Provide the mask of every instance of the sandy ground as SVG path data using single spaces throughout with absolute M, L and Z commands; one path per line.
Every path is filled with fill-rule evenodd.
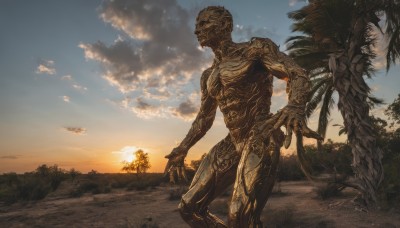
M 169 192 L 176 186 L 165 186 L 145 191 L 135 191 L 113 190 L 110 194 L 86 195 L 79 198 L 68 198 L 61 194 L 54 194 L 43 200 L 34 203 L 16 204 L 9 206 L 0 206 L 0 227 L 166 227 L 171 228 L 188 227 L 181 219 L 177 210 L 178 200 L 169 200 Z M 285 182 L 280 184 L 282 194 L 273 194 L 267 204 L 261 217 L 264 224 L 270 227 L 383 227 L 400 227 L 400 213 L 396 211 L 366 211 L 356 205 L 351 201 L 355 193 L 347 190 L 342 196 L 329 199 L 323 201 L 317 198 L 312 186 L 307 182 Z M 228 195 L 215 200 L 211 207 L 212 211 L 226 221 Z

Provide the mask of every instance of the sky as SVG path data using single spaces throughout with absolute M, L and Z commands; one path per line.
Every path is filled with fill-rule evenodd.
M 151 166 L 150 172 L 162 172 L 166 163 L 165 156 L 182 140 L 188 131 L 200 105 L 200 91 L 199 80 L 202 71 L 211 65 L 213 54 L 209 49 L 200 47 L 193 32 L 196 14 L 207 5 L 222 5 L 232 13 L 234 22 L 233 41 L 238 42 L 248 41 L 251 37 L 268 37 L 280 46 L 280 51 L 285 51 L 284 41 L 291 35 L 290 28 L 291 23 L 286 14 L 305 5 L 305 1 L 287 0 L 257 0 L 251 1 L 227 0 L 206 0 L 202 1 L 186 0 L 118 0 L 110 1 L 88 0 L 66 0 L 62 1 L 46 0 L 29 1 L 15 0 L 1 0 L 0 8 L 0 173 L 13 172 L 21 173 L 33 170 L 41 164 L 56 165 L 67 170 L 73 168 L 85 173 L 91 170 L 102 172 L 121 172 L 122 161 L 131 159 L 133 152 L 141 148 L 149 155 Z M 367 80 L 374 94 L 389 104 L 398 96 L 400 83 L 399 66 L 394 66 L 387 74 L 380 55 L 375 63 L 379 69 L 374 78 Z M 228 134 L 219 110 L 213 127 L 189 152 L 186 162 L 199 158 Z M 272 112 L 286 105 L 285 83 L 275 79 Z M 326 137 L 341 142 L 346 141 L 344 136 L 338 136 L 338 127 L 330 126 Z M 340 115 L 334 110 L 330 124 L 343 124 Z M 372 113 L 383 118 L 384 105 L 373 109 Z M 317 129 L 315 114 L 308 123 L 311 128 Z M 293 147 L 283 152 L 293 153 Z

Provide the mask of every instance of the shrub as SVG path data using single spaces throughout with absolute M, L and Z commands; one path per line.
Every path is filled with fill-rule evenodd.
M 0 182 L 0 200 L 7 204 L 11 204 L 21 200 L 24 201 L 39 200 L 44 198 L 51 192 L 56 190 L 59 186 L 61 182 L 65 180 L 67 176 L 64 170 L 60 169 L 57 165 L 49 166 L 44 164 L 39 166 L 35 171 L 26 173 L 21 175 L 14 173 L 8 173 L 1 175 Z
M 333 183 L 326 183 L 324 184 L 320 184 L 314 187 L 313 191 L 316 193 L 319 198 L 324 200 L 330 198 L 330 197 L 339 196 L 344 188 L 344 186 Z
M 142 174 L 142 176 L 144 178 L 139 179 L 135 179 L 131 181 L 128 185 L 127 190 L 137 190 L 142 191 L 148 189 L 152 189 L 160 185 L 163 181 L 163 175 L 161 174 L 147 174 L 146 173 Z
M 46 195 L 50 193 L 52 190 L 50 183 L 43 179 L 39 177 L 29 174 L 27 174 L 18 176 L 18 180 L 15 185 L 7 186 L 2 186 L 0 193 L 0 200 L 7 204 L 11 204 L 16 202 L 20 200 L 26 201 L 43 199 Z
M 390 134 L 386 139 L 382 148 L 384 152 L 383 161 L 382 160 L 384 171 L 384 179 L 379 190 L 379 197 L 384 208 L 396 207 L 400 208 L 400 161 L 400 128 Z

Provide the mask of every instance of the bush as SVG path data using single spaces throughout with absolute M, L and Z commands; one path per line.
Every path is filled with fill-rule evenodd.
M 339 185 L 334 183 L 325 183 L 323 184 L 319 184 L 319 185 L 314 187 L 313 191 L 316 193 L 319 198 L 323 200 L 327 199 L 331 197 L 338 196 L 340 195 L 342 190 L 345 188 L 343 185 Z
M 67 179 L 68 175 L 64 170 L 60 168 L 56 165 L 50 166 L 45 165 L 47 164 L 43 164 L 36 169 L 34 173 L 35 175 L 49 183 L 53 191 L 55 191 L 61 183 L 63 181 Z
M 31 174 L 18 175 L 18 180 L 12 185 L 3 185 L 0 192 L 0 200 L 7 204 L 11 204 L 16 202 L 20 200 L 24 201 L 39 200 L 45 198 L 52 190 L 51 183 L 41 178 Z
M 163 177 L 162 175 L 150 174 L 143 174 L 141 175 L 145 175 L 148 177 L 134 181 L 131 182 L 128 186 L 127 190 L 135 190 L 142 191 L 150 188 L 154 189 L 155 187 L 159 186 L 162 181 L 163 181 Z
M 383 161 L 382 160 L 384 171 L 384 179 L 379 190 L 379 197 L 384 208 L 396 207 L 400 208 L 400 161 L 400 128 L 390 134 L 382 144 L 382 148 L 384 152 Z
M 7 204 L 11 204 L 21 200 L 24 201 L 29 201 L 40 200 L 44 198 L 51 192 L 56 190 L 59 186 L 61 182 L 67 179 L 67 175 L 64 170 L 60 169 L 57 165 L 50 166 L 44 165 L 39 166 L 36 170 L 32 172 L 19 175 L 15 173 L 8 173 L 1 175 L 0 182 L 0 201 L 4 202 Z
M 78 187 L 70 192 L 70 196 L 73 197 L 79 197 L 83 195 L 85 193 L 97 194 L 106 193 L 110 193 L 112 189 L 109 185 L 108 181 L 99 178 L 96 180 L 90 179 L 86 180 L 82 180 L 81 179 L 82 183 L 78 185 Z

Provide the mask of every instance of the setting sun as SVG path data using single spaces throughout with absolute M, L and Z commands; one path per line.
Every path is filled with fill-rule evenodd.
M 124 157 L 123 161 L 131 162 L 136 158 L 132 155 L 134 154 L 130 154 L 122 156 Z
M 120 161 L 124 161 L 131 162 L 135 159 L 134 153 L 140 148 L 138 148 L 134 146 L 126 146 L 119 151 L 115 151 L 114 153 L 119 154 L 120 160 Z

